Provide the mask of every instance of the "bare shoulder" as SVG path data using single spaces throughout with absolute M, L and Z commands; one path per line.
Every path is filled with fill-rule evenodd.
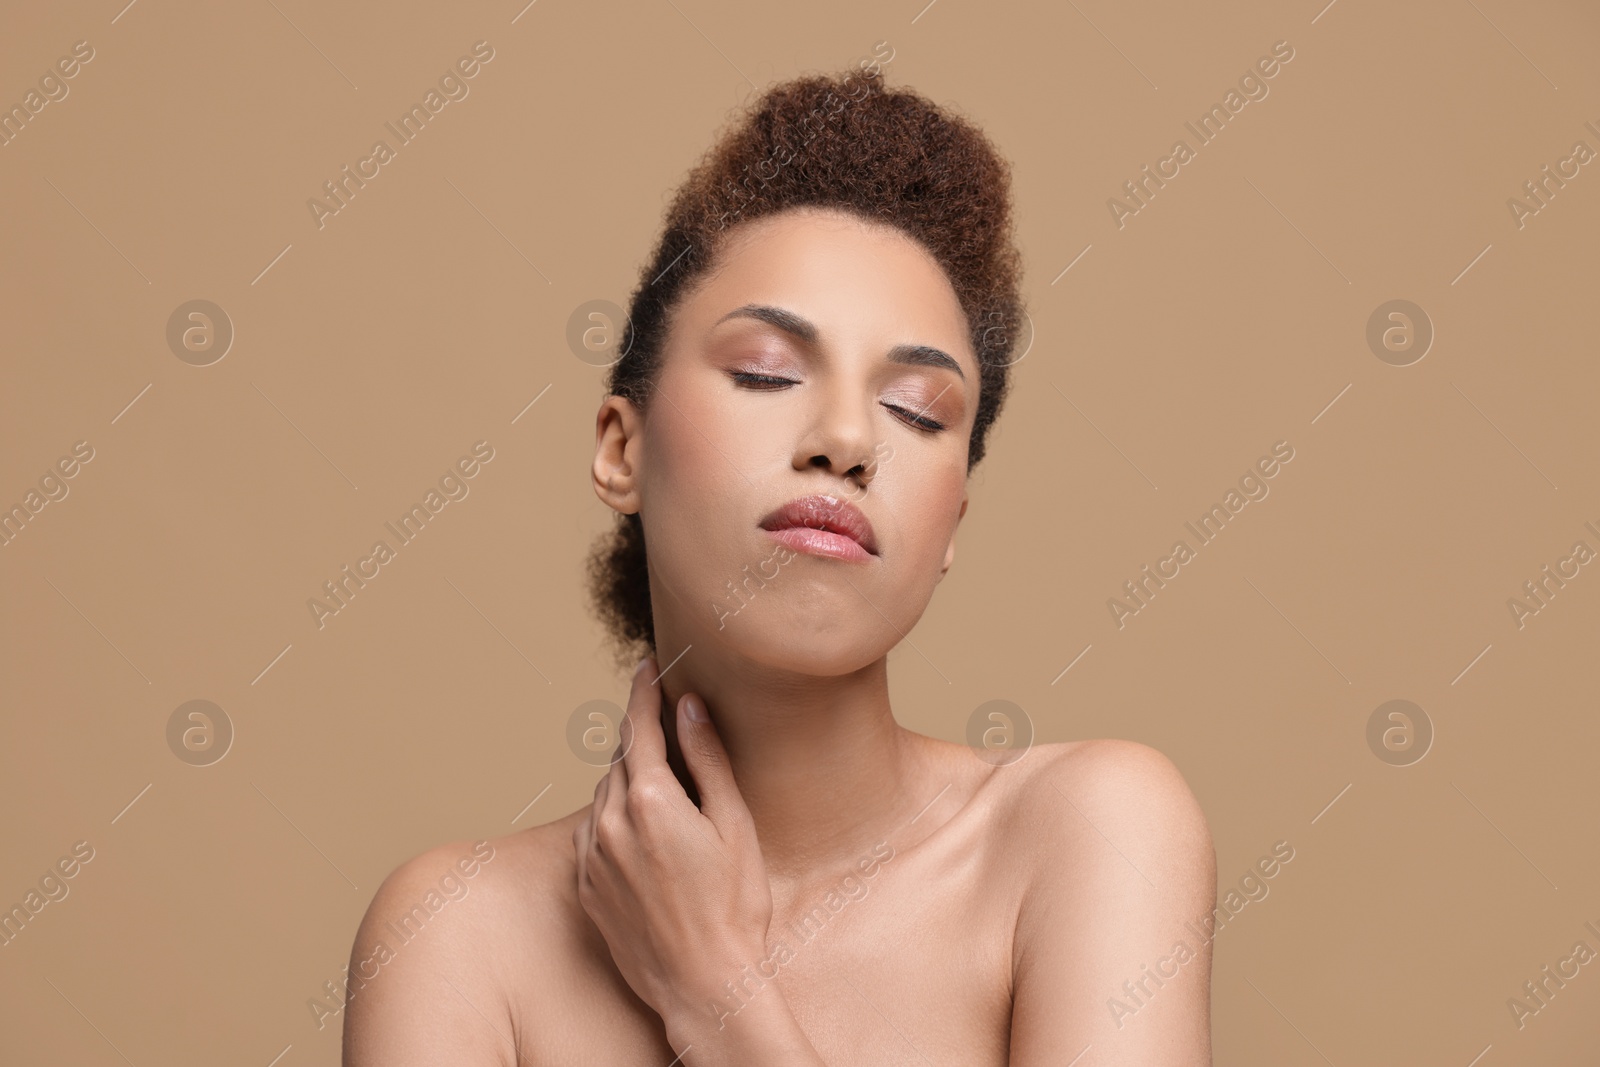
M 510 1036 L 510 990 L 527 981 L 530 960 L 549 960 L 554 950 L 547 931 L 572 928 L 567 901 L 576 906 L 571 837 L 586 808 L 553 822 L 503 836 L 437 845 L 403 862 L 385 878 L 368 907 L 352 945 L 344 1007 L 344 1063 L 349 1067 L 371 1064 L 402 1065 L 443 1062 L 484 1065 L 516 1062 Z
M 1013 940 L 1013 1025 L 1010 1064 L 1037 1067 L 1072 1060 L 1091 1039 L 1100 1064 L 1209 1066 L 1210 943 L 1193 933 L 1216 903 L 1216 861 L 1211 835 L 1199 803 L 1175 763 L 1158 750 L 1134 741 L 1101 739 L 1042 746 L 1025 756 L 1007 798 L 1018 876 L 1024 882 Z
M 545 824 L 498 837 L 447 843 L 429 849 L 403 862 L 387 877 L 375 895 L 362 924 L 361 933 L 401 941 L 406 947 L 423 946 L 422 933 L 438 920 L 452 919 L 448 936 L 427 939 L 431 952 L 469 957 L 480 967 L 491 964 L 500 950 L 537 931 L 542 919 L 560 914 L 563 891 L 575 878 L 571 834 L 587 808 Z
M 1051 794 L 1070 803 L 1086 800 L 1097 803 L 1115 802 L 1130 813 L 1175 822 L 1190 830 L 1205 829 L 1205 820 L 1197 800 L 1182 772 L 1168 756 L 1147 744 L 1124 739 L 1104 738 L 1037 745 L 1025 760 L 1031 767 L 1023 791 L 1032 799 Z
M 1162 751 L 1138 742 L 1119 739 L 1094 739 L 1037 746 L 1018 766 L 1027 768 L 1013 785 L 1010 803 L 1011 824 L 1021 830 L 1016 843 L 1037 873 L 1056 873 L 1065 864 L 1077 870 L 1098 869 L 1114 880 L 1131 873 L 1145 882 L 1169 887 L 1187 898 L 1203 897 L 1215 887 L 1215 853 L 1210 829 L 1200 804 L 1179 768 Z

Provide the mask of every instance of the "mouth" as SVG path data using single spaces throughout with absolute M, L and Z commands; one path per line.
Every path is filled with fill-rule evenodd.
M 877 545 L 871 524 L 863 513 L 850 502 L 834 496 L 812 495 L 793 500 L 769 513 L 758 525 L 794 551 L 824 557 L 851 560 L 866 560 L 877 556 Z

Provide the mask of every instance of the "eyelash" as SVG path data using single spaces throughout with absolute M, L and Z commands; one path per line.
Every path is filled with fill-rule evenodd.
M 732 378 L 740 384 L 766 390 L 776 389 L 788 385 L 798 383 L 794 380 L 747 372 L 731 372 Z M 883 406 L 903 417 L 903 421 L 914 428 L 933 433 L 945 430 L 944 424 L 894 405 L 884 404 Z

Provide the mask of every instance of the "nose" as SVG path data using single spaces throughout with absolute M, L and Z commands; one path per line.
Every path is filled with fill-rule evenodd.
M 853 482 L 863 491 L 875 475 L 876 467 L 873 443 L 873 407 L 870 400 L 864 399 L 866 391 L 859 383 L 840 382 L 833 390 L 817 390 L 817 408 L 810 421 L 810 426 L 797 445 L 794 459 L 796 469 L 822 468 Z

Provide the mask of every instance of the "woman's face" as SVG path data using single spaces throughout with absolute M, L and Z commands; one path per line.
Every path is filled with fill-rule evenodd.
M 597 492 L 621 512 L 639 511 L 646 533 L 657 634 L 681 646 L 711 644 L 756 663 L 831 677 L 879 660 L 915 625 L 954 556 L 954 533 L 965 510 L 968 444 L 979 395 L 979 369 L 956 293 L 938 263 L 910 237 L 835 211 L 802 208 L 742 223 L 730 236 L 712 270 L 691 289 L 673 317 L 656 392 L 643 419 L 628 401 L 611 396 L 601 410 L 595 472 Z M 786 519 L 796 525 L 852 527 L 852 506 L 871 528 L 846 535 L 782 528 L 771 516 L 807 496 L 820 498 Z

